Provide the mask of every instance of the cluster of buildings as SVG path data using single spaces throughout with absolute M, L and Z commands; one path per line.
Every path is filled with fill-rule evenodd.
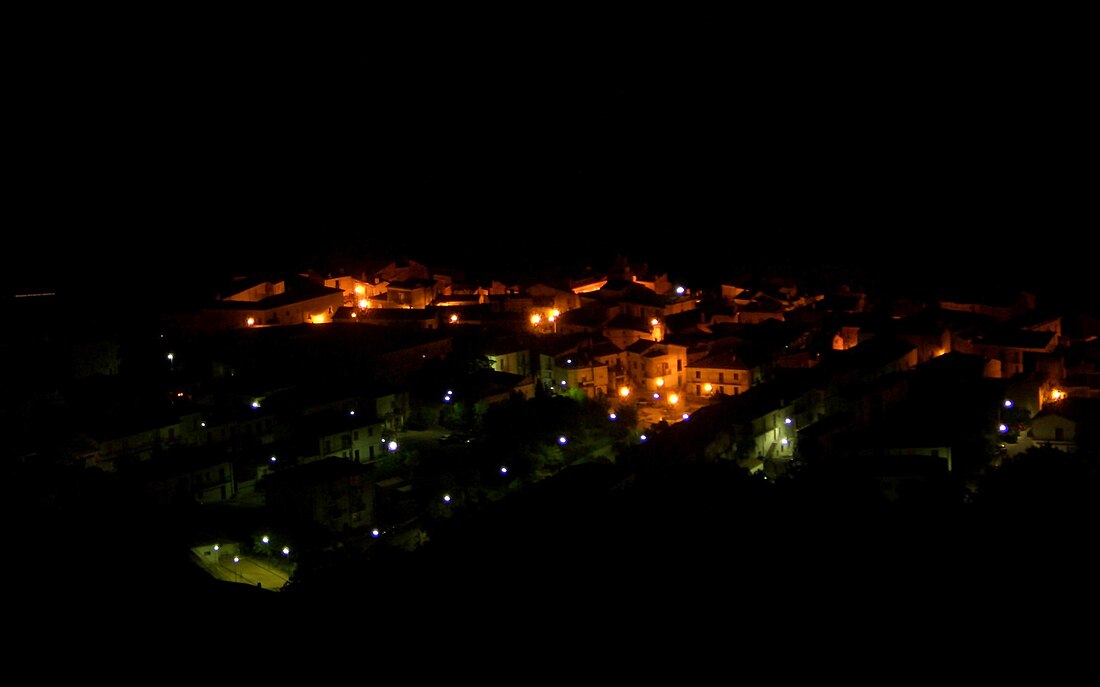
M 465 283 L 458 274 L 403 260 L 341 274 L 288 274 L 235 280 L 222 286 L 215 297 L 166 316 L 158 340 L 145 343 L 159 361 L 158 373 L 139 389 L 113 382 L 125 366 L 126 347 L 110 337 L 76 338 L 69 351 L 74 389 L 67 403 L 81 416 L 59 450 L 67 461 L 130 475 L 157 500 L 189 499 L 204 503 L 252 500 L 335 531 L 378 522 L 378 465 L 397 452 L 401 434 L 419 413 L 435 420 L 458 383 L 469 400 L 484 404 L 546 392 L 604 399 L 649 410 L 640 417 L 670 426 L 656 440 L 698 460 L 734 459 L 750 470 L 776 474 L 797 457 L 922 458 L 948 471 L 977 462 L 981 439 L 1005 443 L 1022 439 L 1071 450 L 1090 440 L 1100 396 L 1100 322 L 1085 312 L 1068 315 L 1037 304 L 1034 295 L 1012 291 L 913 299 L 855 292 L 842 285 L 812 288 L 795 280 L 748 279 L 705 292 L 620 263 L 611 272 L 547 283 Z M 458 356 L 481 363 L 462 380 L 447 362 Z

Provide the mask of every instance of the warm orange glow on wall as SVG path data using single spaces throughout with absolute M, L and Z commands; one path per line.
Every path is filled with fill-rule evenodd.
M 1051 397 L 1052 401 L 1058 401 L 1064 399 L 1069 395 L 1065 391 L 1058 389 L 1053 389 L 1051 392 Z
M 662 377 L 658 377 L 655 382 L 656 386 L 659 387 L 663 387 L 665 382 L 663 378 Z
M 354 291 L 356 294 L 361 296 L 365 294 L 365 288 L 362 284 L 354 286 Z
M 314 324 L 319 324 L 328 322 L 327 315 L 324 313 L 320 313 L 310 316 L 310 322 Z
M 710 393 L 713 389 L 713 388 L 712 384 L 708 383 L 704 383 L 703 388 L 704 392 Z
M 624 398 L 628 397 L 630 393 L 630 389 L 628 387 L 624 386 L 619 389 L 619 395 L 623 398 Z

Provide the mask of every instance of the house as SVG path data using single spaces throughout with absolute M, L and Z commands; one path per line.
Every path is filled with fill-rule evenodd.
M 344 304 L 344 290 L 321 285 L 305 278 L 237 280 L 226 287 L 226 295 L 202 306 L 196 312 L 177 318 L 176 327 L 193 332 L 207 332 L 231 329 L 311 323 L 316 324 L 331 322 L 334 315 Z
M 639 340 L 648 341 L 660 341 L 663 337 L 663 329 L 660 325 L 660 321 L 656 318 L 647 320 L 637 317 L 621 314 L 608 321 L 602 328 L 602 332 L 605 337 L 621 348 L 628 348 Z
M 1065 379 L 1063 385 L 1064 388 L 1058 391 L 1070 397 L 1081 398 L 1100 398 L 1100 372 L 1088 372 L 1068 375 Z
M 604 325 L 620 313 L 617 306 L 610 306 L 597 302 L 591 302 L 584 305 L 580 308 L 565 312 L 557 318 L 554 324 L 556 333 L 567 334 L 576 334 L 581 333 L 594 334 L 604 332 Z M 540 313 L 533 313 L 532 318 L 532 323 L 538 331 L 538 326 L 542 322 L 536 322 L 535 315 L 539 315 L 540 320 L 545 321 Z
M 867 306 L 867 298 L 865 293 L 853 292 L 845 288 L 837 292 L 825 294 L 823 298 L 815 304 L 815 308 L 821 311 L 850 314 L 863 312 Z
M 917 348 L 910 343 L 895 337 L 882 335 L 867 339 L 854 347 L 843 351 L 829 351 L 822 361 L 822 374 L 832 377 L 835 383 L 845 384 L 857 381 L 865 381 L 889 374 L 911 369 L 918 364 Z
M 941 309 L 973 313 L 986 316 L 1001 322 L 1005 322 L 1016 317 L 1022 317 L 1035 308 L 1035 295 L 1003 288 L 988 288 L 981 292 L 956 294 L 943 298 L 939 303 Z
M 411 278 L 402 280 L 389 282 L 388 286 L 386 307 L 412 309 L 422 309 L 433 303 L 436 298 L 436 291 L 437 283 L 434 279 L 420 278 Z
M 736 317 L 738 323 L 749 324 L 758 324 L 767 320 L 777 320 L 782 322 L 784 318 L 784 308 L 781 302 L 767 297 L 755 300 L 747 305 L 738 308 Z
M 1042 409 L 1031 421 L 1030 439 L 1039 444 L 1045 444 L 1071 453 L 1082 448 L 1100 448 L 1100 398 L 1081 398 L 1069 397 L 1056 402 L 1048 403 Z
M 625 366 L 628 385 L 654 393 L 677 390 L 684 389 L 687 355 L 687 347 L 682 345 L 644 340 L 638 340 L 625 349 Z
M 815 373 L 811 370 L 792 370 L 776 379 L 751 388 L 736 396 L 726 395 L 695 411 L 688 422 L 677 423 L 667 431 L 681 455 L 709 460 L 734 460 L 750 471 L 762 470 L 771 462 L 773 468 L 788 465 L 798 451 L 797 441 L 800 431 L 823 418 L 823 392 L 815 386 Z
M 371 306 L 371 299 L 381 298 L 387 292 L 388 282 L 377 278 L 370 280 L 359 279 L 346 275 L 331 277 L 324 279 L 324 286 L 331 288 L 340 289 L 344 295 L 344 306 L 365 309 Z
M 177 447 L 181 439 L 181 425 L 178 417 L 165 415 L 151 416 L 143 418 L 133 416 L 102 421 L 83 434 L 89 449 L 85 451 L 86 465 L 106 471 L 114 471 L 123 467 L 150 460 L 164 451 Z
M 734 350 L 728 349 L 711 352 L 687 365 L 688 392 L 699 398 L 706 398 L 716 395 L 738 395 L 749 388 L 751 380 L 751 370 L 744 360 L 740 359 Z
M 510 337 L 497 340 L 487 348 L 486 354 L 494 370 L 498 371 L 526 376 L 532 374 L 532 354 L 530 348 L 522 344 L 514 338 Z
M 372 467 L 339 457 L 329 457 L 322 460 L 271 472 L 263 477 L 258 486 L 263 495 L 267 507 L 280 516 L 316 524 L 334 532 L 366 527 L 373 522 L 375 484 Z
M 381 281 L 391 282 L 412 279 L 431 279 L 431 271 L 428 267 L 414 260 L 401 260 L 388 263 L 376 269 L 370 276 Z
M 1057 332 L 1046 330 L 1027 330 L 1023 329 L 1009 330 L 997 328 L 991 331 L 978 331 L 960 335 L 956 340 L 955 346 L 962 352 L 979 354 L 1001 363 L 1001 377 L 1008 378 L 1035 369 L 1038 356 L 1054 353 L 1059 340 Z
M 576 389 L 580 389 L 588 398 L 596 398 L 608 395 L 610 387 L 609 365 L 604 361 L 598 360 L 591 355 L 587 348 L 576 353 L 563 355 L 554 359 L 553 377 L 555 389 L 560 392 Z
M 202 503 L 219 503 L 231 500 L 236 494 L 233 462 L 224 452 L 192 449 L 164 454 L 146 462 L 133 465 L 120 471 L 123 475 L 138 482 L 145 497 L 158 504 L 193 502 Z
M 345 412 L 332 412 L 304 417 L 299 431 L 310 438 L 314 443 L 317 458 L 339 457 L 356 462 L 369 462 L 386 454 L 385 437 L 385 424 L 379 419 L 371 417 L 369 413 L 358 413 L 353 410 Z
M 952 334 L 936 310 L 928 309 L 899 320 L 889 320 L 881 326 L 880 331 L 894 336 L 915 346 L 917 363 L 924 363 L 935 357 L 952 352 Z
M 527 287 L 526 292 L 537 306 L 546 310 L 562 313 L 581 307 L 581 297 L 571 290 L 561 289 L 541 283 L 537 283 Z
M 433 308 L 423 309 L 407 309 L 391 308 L 387 306 L 388 301 L 372 298 L 367 309 L 344 309 L 337 313 L 336 321 L 395 328 L 427 330 L 434 330 L 440 328 L 440 313 Z

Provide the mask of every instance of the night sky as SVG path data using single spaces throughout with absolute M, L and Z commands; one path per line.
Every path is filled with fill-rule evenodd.
M 729 262 L 763 257 L 799 261 L 923 261 L 931 275 L 965 269 L 992 274 L 1015 271 L 1039 252 L 1045 269 L 1071 273 L 1085 258 L 1062 231 L 1096 227 L 1095 211 L 1085 201 L 1096 143 L 1081 46 L 1072 36 L 1003 17 L 769 17 L 691 12 L 618 14 L 369 17 L 342 35 L 249 22 L 153 24 L 156 30 L 87 32 L 81 22 L 29 24 L 7 65 L 11 93 L 7 141 L 14 242 L 6 261 L 17 286 L 67 281 L 124 285 L 146 276 L 307 266 L 335 250 L 370 257 L 406 256 L 493 270 L 497 265 L 598 264 L 619 253 L 674 270 L 680 265 L 719 274 Z

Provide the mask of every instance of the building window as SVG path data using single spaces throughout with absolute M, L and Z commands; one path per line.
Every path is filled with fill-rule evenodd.
M 353 440 L 358 441 L 359 439 L 359 433 L 358 431 L 354 431 L 353 434 Z
M 701 371 L 697 370 L 695 372 L 695 379 L 700 379 L 701 377 Z
M 681 372 L 683 368 L 682 359 L 677 359 L 676 363 L 677 365 L 677 372 Z
M 1055 441 L 1064 441 L 1064 429 L 1061 427 L 1055 427 Z
M 734 382 L 739 381 L 739 373 L 735 372 L 734 374 L 733 372 L 733 380 L 736 381 Z
M 697 384 L 695 386 L 695 394 L 697 395 L 701 395 L 701 386 Z
M 719 383 L 723 383 L 724 381 L 724 373 L 719 371 L 718 375 L 718 379 Z

